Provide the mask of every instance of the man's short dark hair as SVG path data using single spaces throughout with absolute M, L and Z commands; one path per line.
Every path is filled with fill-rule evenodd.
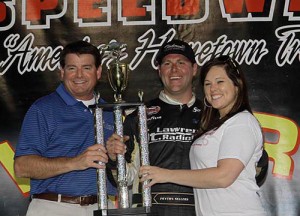
M 67 54 L 73 54 L 71 53 L 78 54 L 89 54 L 93 55 L 95 60 L 95 65 L 97 69 L 101 64 L 102 58 L 100 52 L 97 47 L 96 47 L 88 42 L 84 41 L 77 41 L 70 43 L 65 46 L 60 55 L 60 65 L 63 69 L 65 65 L 65 59 Z

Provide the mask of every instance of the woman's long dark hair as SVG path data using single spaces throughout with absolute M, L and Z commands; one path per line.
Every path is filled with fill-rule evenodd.
M 220 119 L 219 111 L 208 104 L 207 100 L 204 98 L 205 105 L 201 116 L 200 124 L 200 128 L 198 133 L 195 138 L 199 137 L 204 133 L 210 130 L 215 129 L 219 127 L 227 120 L 231 117 L 238 113 L 242 111 L 247 110 L 252 114 L 252 111 L 249 103 L 247 87 L 244 75 L 239 66 L 237 62 L 230 57 L 225 55 L 212 59 L 205 63 L 201 69 L 200 74 L 200 84 L 204 93 L 204 82 L 207 75 L 211 68 L 215 66 L 223 68 L 226 72 L 227 76 L 231 79 L 233 83 L 238 89 L 238 94 L 235 103 L 230 111 L 224 117 Z

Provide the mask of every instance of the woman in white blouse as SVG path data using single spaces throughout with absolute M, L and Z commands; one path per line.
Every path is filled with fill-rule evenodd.
M 219 216 L 235 216 L 239 215 L 248 216 L 265 216 L 266 214 L 262 206 L 258 193 L 259 188 L 256 183 L 255 179 L 256 171 L 256 166 L 262 154 L 263 148 L 263 137 L 260 125 L 252 113 L 249 103 L 245 78 L 236 61 L 227 56 L 222 56 L 213 59 L 203 65 L 200 75 L 200 81 L 205 95 L 204 102 L 205 105 L 201 119 L 201 126 L 198 134 L 190 150 L 190 161 L 192 170 L 171 170 L 150 166 L 144 166 L 140 168 L 141 181 L 150 180 L 152 181 L 146 186 L 149 187 L 155 184 L 167 182 L 194 187 L 195 195 L 195 205 L 197 215 L 210 216 L 214 215 Z

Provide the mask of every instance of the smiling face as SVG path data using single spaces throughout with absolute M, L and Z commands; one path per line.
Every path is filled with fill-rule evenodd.
M 63 82 L 65 87 L 68 91 L 70 93 L 77 99 L 82 100 L 89 100 L 93 98 L 94 87 L 96 86 L 97 80 L 99 80 L 101 76 L 101 65 L 97 69 L 95 65 L 95 60 L 92 54 L 79 54 L 71 53 L 66 55 L 64 68 L 61 69 L 61 79 Z
M 188 103 L 192 96 L 192 82 L 193 78 L 196 74 L 197 70 L 197 64 L 192 64 L 190 60 L 184 56 L 180 54 L 169 54 L 163 58 L 161 65 L 159 67 L 159 74 L 163 83 L 164 87 L 164 91 L 167 95 L 176 100 L 183 103 Z
M 224 68 L 219 66 L 213 66 L 209 71 L 206 76 L 204 82 L 204 90 L 205 96 L 207 100 L 212 106 L 214 108 L 218 110 L 221 118 L 225 116 L 231 110 L 235 103 L 237 98 L 238 93 L 238 89 L 227 75 L 227 74 Z

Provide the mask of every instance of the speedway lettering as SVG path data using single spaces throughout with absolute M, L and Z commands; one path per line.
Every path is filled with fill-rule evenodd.
M 29 179 L 27 178 L 17 178 L 14 173 L 13 165 L 14 161 L 14 155 L 15 153 L 13 149 L 9 143 L 7 142 L 9 141 L 1 141 L 0 139 L 0 166 L 2 166 L 7 173 L 7 174 L 12 180 L 16 185 L 17 187 L 24 197 L 28 197 L 30 188 L 29 183 Z
M 157 18 L 155 1 L 123 0 L 114 1 L 110 0 L 76 0 L 72 1 L 68 0 L 21 0 L 19 1 L 13 0 L 0 1 L 0 31 L 6 31 L 13 27 L 17 16 L 16 9 L 21 4 L 22 25 L 26 26 L 27 29 L 50 29 L 52 21 L 61 18 L 68 12 L 73 9 L 73 21 L 80 27 L 111 26 L 113 17 L 117 17 L 117 20 L 124 25 L 154 25 L 158 23 Z M 246 0 L 219 0 L 219 4 L 222 17 L 227 19 L 228 22 L 245 22 L 272 21 L 277 0 L 272 0 L 268 1 L 264 0 L 260 1 Z M 209 16 L 209 4 L 213 4 L 208 0 L 162 0 L 161 6 L 162 20 L 166 20 L 167 24 L 190 24 L 201 23 L 207 20 Z M 290 20 L 299 20 L 299 14 L 300 8 L 298 0 L 285 0 L 285 5 L 283 13 Z M 112 9 L 114 4 L 117 4 L 117 13 L 113 13 Z
M 274 176 L 281 178 L 292 179 L 294 170 L 296 165 L 293 158 L 298 150 L 300 144 L 299 141 L 299 129 L 297 125 L 293 120 L 280 116 L 270 114 L 262 113 L 255 113 L 255 115 L 261 124 L 265 135 L 265 148 L 269 156 L 269 160 L 273 162 L 273 167 L 272 172 Z M 268 139 L 268 134 L 277 137 L 274 139 Z
M 202 44 L 198 41 L 194 42 L 190 42 L 190 44 L 195 51 L 197 65 L 202 65 L 211 58 L 215 56 L 222 54 L 230 54 L 236 61 L 240 63 L 253 64 L 258 64 L 265 55 L 269 53 L 268 49 L 266 47 L 266 40 L 239 40 L 233 41 L 228 39 L 227 35 L 221 35 L 215 42 L 211 41 L 208 41 Z M 142 62 L 146 55 L 152 55 L 151 63 L 153 68 L 156 68 L 155 62 L 155 58 L 157 54 L 159 49 L 169 38 L 172 39 L 176 36 L 176 29 L 171 29 L 166 33 L 158 38 L 162 41 L 159 43 L 155 44 L 154 41 L 157 41 L 156 34 L 153 29 L 148 29 L 142 36 L 138 38 L 138 41 L 141 45 L 135 49 L 136 54 L 132 60 L 129 65 L 131 70 L 136 69 L 141 62 Z
M 295 59 L 299 59 L 300 57 L 300 39 L 299 41 L 300 35 L 300 25 L 291 25 L 289 26 L 285 26 L 281 27 L 276 30 L 276 35 L 278 39 L 278 40 L 282 42 L 278 50 L 276 57 L 276 62 L 278 66 L 283 66 L 287 63 L 291 65 L 294 61 Z
M 50 46 L 44 47 L 33 47 L 35 36 L 31 33 L 21 40 L 20 34 L 12 34 L 7 37 L 3 44 L 7 51 L 7 58 L 0 62 L 0 75 L 4 75 L 15 62 L 17 64 L 18 72 L 21 75 L 27 72 L 50 71 L 56 71 L 59 67 L 59 54 L 63 46 L 58 46 L 54 48 Z M 215 41 L 207 41 L 202 44 L 199 41 L 189 42 L 195 51 L 196 57 L 196 61 L 199 65 L 203 65 L 206 61 L 215 56 L 222 54 L 229 54 L 240 64 L 244 63 L 249 65 L 254 64 L 259 64 L 265 55 L 269 53 L 265 39 L 259 40 L 246 39 L 233 41 L 228 39 L 226 35 L 222 35 Z M 138 45 L 135 49 L 135 55 L 130 62 L 129 66 L 131 70 L 135 70 L 148 54 L 152 56 L 151 61 L 152 67 L 156 70 L 155 58 L 162 44 L 168 40 L 174 38 L 176 34 L 176 29 L 171 29 L 162 36 L 157 36 L 153 29 L 149 29 L 141 36 L 137 40 Z M 285 64 L 292 64 L 300 55 L 300 42 L 299 38 L 300 30 L 300 25 L 294 25 L 292 26 L 285 26 L 281 27 L 276 30 L 276 35 L 281 44 L 276 55 L 276 62 L 279 67 Z M 87 35 L 83 40 L 90 41 L 90 39 Z M 105 57 L 103 61 L 109 61 Z M 100 44 L 98 48 L 105 45 Z M 155 44 L 154 41 L 161 41 Z M 125 53 L 124 57 L 127 57 L 127 53 Z M 102 62 L 107 64 L 110 62 Z
M 53 49 L 51 46 L 45 47 L 33 47 L 34 35 L 30 32 L 24 39 L 20 41 L 20 34 L 12 34 L 8 36 L 4 42 L 4 46 L 7 50 L 8 56 L 5 60 L 0 62 L 0 75 L 4 74 L 8 71 L 12 64 L 17 62 L 18 67 L 18 71 L 21 75 L 27 72 L 35 71 L 33 72 L 49 70 L 53 71 L 58 68 L 59 64 L 59 56 L 61 49 L 62 51 L 62 46 L 59 46 Z

